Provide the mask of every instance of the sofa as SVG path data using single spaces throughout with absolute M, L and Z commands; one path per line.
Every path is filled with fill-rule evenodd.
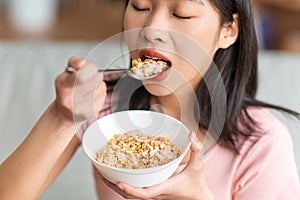
M 50 42 L 52 41 L 34 42 L 27 41 L 21 42 L 6 42 L 2 41 L 0 44 L 0 69 L 0 88 L 1 94 L 0 99 L 0 160 L 1 162 L 19 145 L 29 132 L 43 112 L 55 97 L 54 82 L 55 77 L 63 70 L 70 56 L 75 55 L 86 57 L 89 53 L 98 43 L 96 42 Z M 259 86 L 257 96 L 258 99 L 266 101 L 292 109 L 300 112 L 300 55 L 277 51 L 264 50 L 260 50 L 259 55 Z M 92 173 L 92 168 L 81 147 L 70 162 L 64 171 L 42 196 L 40 199 L 44 200 L 63 199 L 97 199 L 95 194 Z M 276 111 L 275 113 L 288 127 L 294 143 L 295 157 L 299 173 L 300 171 L 300 122 Z M 114 43 L 110 48 L 114 48 Z

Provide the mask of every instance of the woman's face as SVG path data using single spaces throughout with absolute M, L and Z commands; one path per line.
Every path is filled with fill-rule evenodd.
M 203 74 L 207 71 L 209 64 L 217 51 L 220 47 L 220 17 L 216 11 L 207 0 L 130 0 L 125 13 L 124 22 L 124 27 L 125 33 L 128 32 L 126 39 L 133 59 L 138 58 L 144 58 L 145 56 L 158 58 L 171 62 L 171 69 L 151 80 L 143 82 L 147 90 L 154 95 L 162 96 L 167 95 L 187 83 L 192 86 L 193 90 L 197 88 Z

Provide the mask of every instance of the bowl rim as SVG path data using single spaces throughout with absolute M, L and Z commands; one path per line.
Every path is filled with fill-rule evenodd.
M 154 172 L 158 171 L 167 167 L 175 163 L 180 160 L 181 161 L 187 153 L 190 148 L 191 143 L 190 139 L 188 144 L 181 153 L 180 156 L 167 163 L 158 166 L 146 168 L 139 169 L 125 168 L 119 168 L 103 164 L 98 161 L 89 153 L 87 145 L 84 143 L 84 139 L 86 134 L 84 134 L 82 140 L 82 147 L 85 153 L 92 161 L 93 162 L 101 166 L 102 167 L 110 169 L 124 173 L 128 173 L 132 174 L 132 173 L 136 174 Z M 96 120 L 92 123 L 86 128 L 85 133 L 89 128 L 89 127 L 96 123 L 98 123 L 98 121 L 116 114 L 126 112 L 150 112 L 154 114 L 155 115 L 159 115 L 167 117 L 182 125 L 181 126 L 189 133 L 190 132 L 188 128 L 179 120 L 173 117 L 166 114 L 153 111 L 145 110 L 129 110 L 125 111 L 120 111 L 109 114 L 100 118 Z

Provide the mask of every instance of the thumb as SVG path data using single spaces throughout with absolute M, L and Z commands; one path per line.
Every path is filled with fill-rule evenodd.
M 191 142 L 190 150 L 191 148 L 191 153 L 190 158 L 186 167 L 186 170 L 195 170 L 197 171 L 202 170 L 202 159 L 201 154 L 202 144 L 198 139 L 195 133 L 196 132 L 191 132 L 190 137 L 192 144 Z

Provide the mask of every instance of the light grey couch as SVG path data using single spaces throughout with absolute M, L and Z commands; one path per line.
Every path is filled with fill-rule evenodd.
M 49 104 L 55 98 L 54 83 L 54 79 L 64 68 L 69 57 L 75 55 L 86 57 L 91 50 L 98 44 L 96 43 L 62 43 L 44 42 L 40 43 L 34 42 L 0 42 L 0 88 L 1 93 L 0 100 L 0 160 L 1 162 L 21 143 L 33 126 L 39 117 Z M 259 58 L 259 85 L 258 98 L 264 100 L 291 108 L 300 112 L 300 55 L 292 55 L 281 52 L 261 51 Z M 42 200 L 65 199 L 96 199 L 93 182 L 91 166 L 88 160 L 80 148 L 74 157 L 64 171 L 45 193 L 41 198 Z M 295 120 L 288 119 L 277 113 L 277 114 L 283 122 L 287 124 L 293 138 L 298 168 L 300 172 L 300 123 Z

